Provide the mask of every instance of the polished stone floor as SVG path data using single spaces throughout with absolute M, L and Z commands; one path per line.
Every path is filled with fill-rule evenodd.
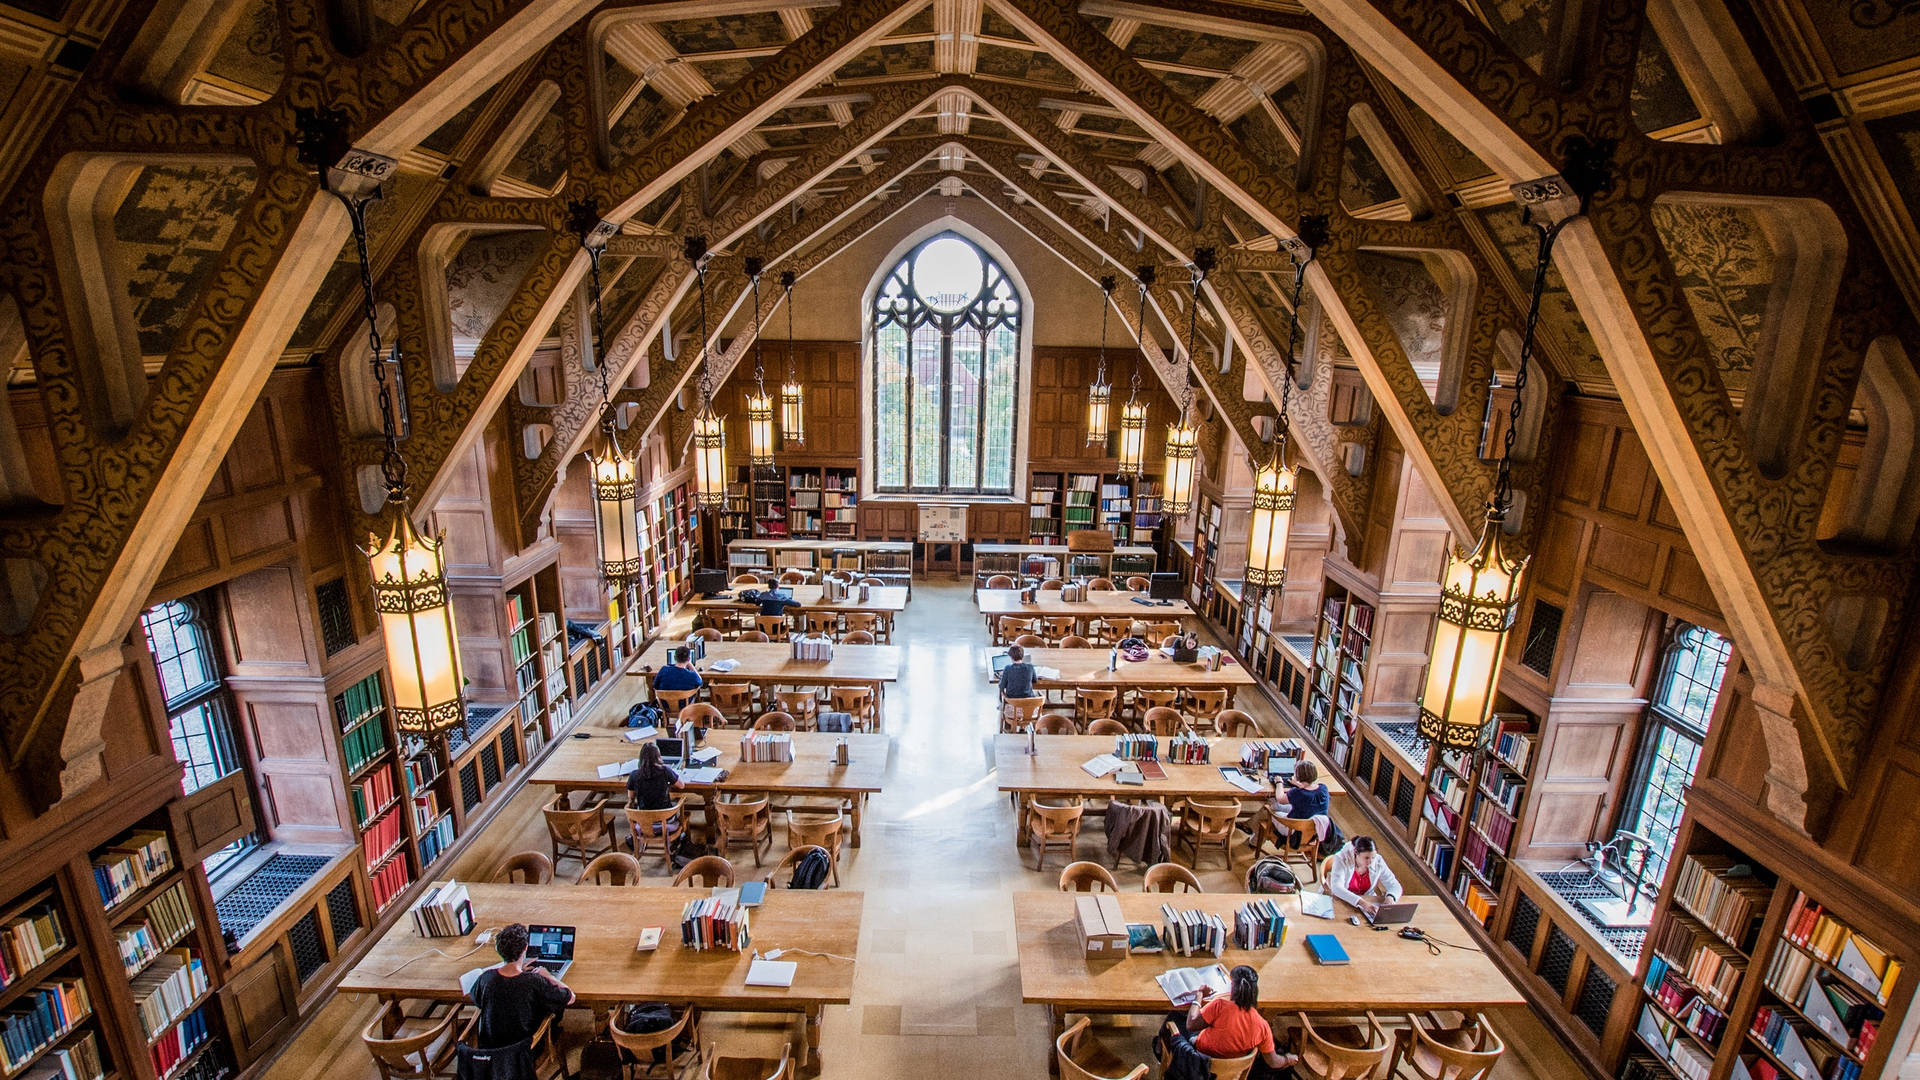
M 988 643 L 964 583 L 916 582 L 910 607 L 899 621 L 894 641 L 905 647 L 905 670 L 886 698 L 886 726 L 894 741 L 883 793 L 873 797 L 866 819 L 864 847 L 844 850 L 842 886 L 866 893 L 864 923 L 852 1005 L 828 1008 L 823 1028 L 824 1078 L 934 1077 L 942 1069 L 962 1069 L 965 1076 L 1045 1077 L 1050 1045 L 1044 1010 L 1022 1003 L 1012 929 L 1011 893 L 1055 887 L 1062 860 L 1053 854 L 1044 873 L 1032 870 L 1030 855 L 1015 845 L 1010 801 L 995 789 L 990 741 L 996 726 L 993 689 L 986 679 Z M 274 1080 L 377 1076 L 358 1038 L 373 1008 L 361 998 L 340 998 L 326 1005 L 267 1073 Z M 485 880 L 504 857 L 519 850 L 547 850 L 538 790 L 522 790 L 455 861 L 452 877 Z M 1496 1078 L 1571 1078 L 1583 1072 L 1529 1010 L 1515 1008 L 1493 1016 L 1509 1047 Z M 725 1050 L 762 1051 L 785 1035 L 762 1020 L 728 1024 L 707 1020 L 707 1035 Z M 1152 1018 L 1101 1030 L 1102 1042 L 1131 1060 L 1145 1062 Z M 1215 858 L 1199 874 L 1209 891 L 1240 891 L 1245 859 L 1229 874 Z M 585 723 L 612 723 L 642 682 L 634 677 Z M 1278 719 L 1255 694 L 1239 701 L 1268 731 L 1281 732 Z M 1081 838 L 1081 857 L 1104 857 L 1104 836 L 1095 824 Z M 1349 834 L 1368 828 L 1356 811 L 1335 809 Z M 568 1026 L 573 1046 L 588 1036 L 583 1015 Z M 1139 871 L 1119 874 L 1122 889 L 1139 889 Z M 785 851 L 784 830 L 778 830 L 769 865 Z

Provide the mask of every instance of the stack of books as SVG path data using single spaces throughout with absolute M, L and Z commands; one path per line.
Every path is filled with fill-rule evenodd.
M 1709 854 L 1691 854 L 1686 856 L 1676 881 L 1674 895 L 1678 902 L 1722 938 L 1737 945 L 1746 939 L 1751 924 L 1764 912 L 1773 889 L 1754 877 L 1750 867 L 1729 857 Z
M 1301 758 L 1304 754 L 1304 747 L 1297 739 L 1249 739 L 1242 744 L 1241 767 L 1260 773 L 1268 772 L 1270 760 L 1274 758 Z
M 1177 764 L 1205 764 L 1210 762 L 1210 748 L 1206 739 L 1194 734 L 1183 732 L 1169 738 L 1167 761 Z
M 1826 912 L 1823 907 L 1800 893 L 1789 911 L 1782 933 L 1790 941 L 1837 968 L 1864 988 L 1875 991 L 1879 1002 L 1887 1003 L 1901 971 L 1901 963 L 1869 940 Z
M 811 638 L 802 636 L 797 636 L 792 639 L 792 651 L 791 658 L 796 661 L 809 662 L 828 662 L 832 660 L 833 650 L 833 639 L 824 636 Z
M 350 798 L 356 822 L 362 825 L 392 802 L 396 794 L 392 771 L 387 767 L 380 767 L 350 786 Z
M 1274 901 L 1261 899 L 1244 904 L 1236 911 L 1232 939 L 1234 947 L 1249 950 L 1282 947 L 1286 934 L 1286 918 Z
M 734 899 L 710 896 L 689 902 L 683 911 L 682 926 L 683 945 L 697 951 L 715 948 L 746 952 L 751 943 L 748 908 Z
M 431 884 L 410 910 L 417 931 L 425 937 L 447 937 L 463 935 L 471 930 L 474 924 L 470 900 L 466 887 L 453 879 Z
M 145 918 L 116 930 L 116 937 L 123 965 L 131 978 L 153 958 L 178 943 L 195 925 L 183 882 L 177 883 L 146 906 Z
M 1163 904 L 1161 909 L 1163 918 L 1161 936 L 1168 950 L 1188 957 L 1197 952 L 1219 956 L 1228 944 L 1228 931 L 1225 921 L 1217 915 L 1196 909 L 1180 910 L 1169 904 Z
M 127 897 L 156 880 L 174 867 L 169 843 L 164 833 L 150 830 L 137 830 L 124 837 L 120 843 L 105 848 L 93 861 L 94 877 L 104 904 L 110 910 Z
M 49 903 L 16 916 L 0 926 L 0 987 L 4 987 L 66 947 L 67 939 L 57 910 Z
M 84 982 L 77 978 L 51 980 L 28 991 L 0 1014 L 0 1065 L 9 1073 L 19 1070 L 33 1056 L 62 1037 L 91 1012 L 90 999 Z
M 786 732 L 760 732 L 743 735 L 740 744 L 740 759 L 742 763 L 789 762 L 794 761 L 792 737 Z
M 1155 736 L 1148 734 L 1121 734 L 1116 736 L 1116 744 L 1113 756 L 1122 760 L 1138 761 L 1143 760 L 1158 760 L 1158 742 Z
M 145 971 L 131 981 L 130 986 L 145 1037 L 151 1041 L 182 1016 L 209 987 L 202 960 L 185 948 L 176 948 L 156 958 Z
M 411 880 L 407 860 L 403 858 L 391 858 L 369 875 L 369 887 L 377 909 L 382 909 L 397 895 L 405 889 Z

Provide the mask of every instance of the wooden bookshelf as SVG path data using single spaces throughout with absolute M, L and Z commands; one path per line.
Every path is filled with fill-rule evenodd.
M 1499 902 L 1515 833 L 1524 811 L 1537 728 L 1534 719 L 1523 711 L 1495 713 L 1495 730 L 1487 746 L 1471 751 L 1447 751 L 1432 746 L 1428 759 L 1419 815 L 1414 824 L 1411 847 L 1444 889 L 1451 893 L 1482 925 L 1490 927 Z
M 1315 635 L 1305 723 L 1311 735 L 1327 749 L 1335 762 L 1346 766 L 1360 725 L 1359 712 L 1372 645 L 1371 636 L 1375 607 L 1362 597 L 1329 578 L 1326 585 Z

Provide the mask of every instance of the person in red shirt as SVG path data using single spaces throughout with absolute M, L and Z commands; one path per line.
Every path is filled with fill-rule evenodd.
M 1249 1075 L 1250 1080 L 1269 1080 L 1298 1062 L 1298 1055 L 1276 1053 L 1272 1026 L 1258 1010 L 1258 974 L 1251 966 L 1239 965 L 1230 971 L 1230 994 L 1223 997 L 1205 987 L 1184 1013 L 1176 1013 L 1168 1018 L 1192 1039 L 1196 1048 L 1211 1058 L 1234 1058 L 1258 1049 L 1259 1054 Z

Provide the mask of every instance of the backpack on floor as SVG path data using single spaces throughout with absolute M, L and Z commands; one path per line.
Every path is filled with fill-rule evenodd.
M 1247 871 L 1247 892 L 1254 894 L 1289 894 L 1297 892 L 1299 887 L 1298 877 L 1286 866 L 1283 860 L 1276 858 L 1263 858 L 1256 861 Z
M 804 855 L 796 865 L 788 887 L 792 889 L 816 890 L 822 888 L 827 879 L 830 866 L 829 856 L 823 851 L 817 849 Z
M 658 705 L 650 702 L 640 702 L 631 706 L 625 719 L 624 727 L 633 728 L 650 726 L 659 727 L 664 719 L 664 714 Z

